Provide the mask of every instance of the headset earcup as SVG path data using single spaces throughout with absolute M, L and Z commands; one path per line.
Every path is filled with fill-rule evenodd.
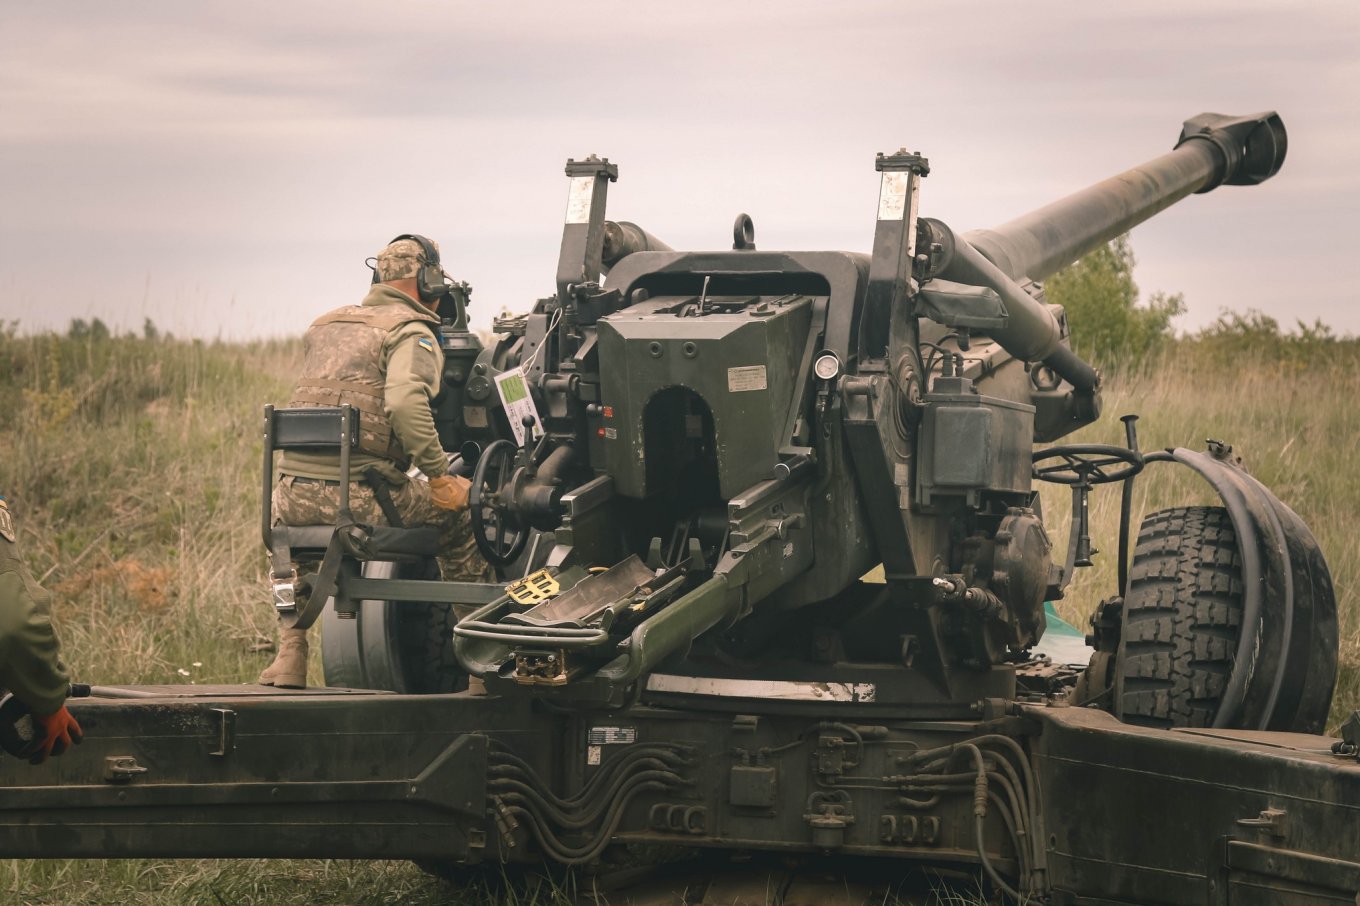
M 418 288 L 421 301 L 427 304 L 431 304 L 431 289 L 429 281 L 429 275 L 430 269 L 427 265 L 421 267 L 419 273 Z
M 418 288 L 420 299 L 423 303 L 432 306 L 441 299 L 443 282 L 442 277 L 442 271 L 436 266 L 427 265 L 422 267 L 419 273 Z

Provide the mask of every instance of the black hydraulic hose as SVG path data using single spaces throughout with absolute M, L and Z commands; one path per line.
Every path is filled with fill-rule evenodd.
M 648 782 L 638 785 L 618 800 L 611 809 L 607 823 L 599 834 L 586 844 L 574 847 L 560 841 L 537 821 L 536 817 L 522 807 L 510 806 L 507 810 L 525 817 L 532 833 L 541 845 L 554 859 L 567 865 L 582 864 L 597 858 L 607 846 L 622 818 L 625 808 L 636 795 L 644 791 L 660 791 L 666 789 L 666 785 L 658 782 Z
M 985 845 L 984 824 L 987 812 L 988 790 L 988 774 L 984 757 L 980 748 L 972 743 L 963 743 L 954 747 L 956 752 L 970 756 L 976 771 L 973 794 L 977 850 L 983 869 L 999 889 L 1016 900 L 1020 899 L 1019 894 L 1003 880 L 992 864 Z
M 1028 886 L 1032 889 L 1042 885 L 1038 878 L 1044 864 L 1042 816 L 1039 810 L 1040 792 L 1039 783 L 1023 747 L 1013 737 L 991 732 L 974 738 L 967 742 L 914 752 L 906 761 L 913 769 L 922 773 L 907 777 L 899 788 L 904 792 L 962 792 L 956 784 L 975 775 L 952 773 L 931 773 L 932 768 L 944 768 L 961 752 L 980 751 L 985 745 L 1005 773 L 1010 786 L 1015 787 L 1016 814 L 1024 813 L 1030 852 L 1031 879 Z M 1017 838 L 1017 853 L 1022 850 Z M 998 746 L 1004 753 L 996 752 Z
M 992 864 L 985 848 L 984 829 L 984 817 L 975 815 L 976 847 L 983 868 L 994 885 L 1005 894 L 1018 902 L 1022 899 L 1020 894 L 1003 880 Z
M 551 823 L 565 829 L 580 830 L 597 823 L 609 806 L 624 789 L 640 780 L 655 780 L 663 782 L 670 786 L 680 786 L 685 784 L 684 779 L 672 772 L 661 770 L 648 770 L 621 776 L 616 784 L 590 804 L 585 810 L 574 814 L 554 807 L 541 796 L 538 791 L 519 781 L 503 779 L 494 782 L 498 789 L 510 789 L 512 794 L 522 796 L 542 809 Z
M 956 751 L 967 754 L 972 758 L 976 771 L 976 779 L 974 785 L 974 808 L 977 852 L 984 870 L 997 888 L 1018 901 L 1021 896 L 1003 880 L 991 862 L 985 843 L 984 824 L 987 811 L 988 783 L 986 764 L 980 748 L 970 742 L 957 745 Z
M 908 776 L 897 786 L 904 791 L 929 791 L 971 780 L 975 776 L 973 772 L 942 774 L 926 773 Z
M 988 798 L 1006 828 L 1020 864 L 1021 877 L 1026 879 L 1025 887 L 1032 891 L 1034 886 L 1030 880 L 1030 855 L 1022 844 L 1017 834 L 1017 822 L 1012 816 L 1012 811 L 1009 804 L 994 792 L 989 791 Z
M 926 792 L 931 794 L 930 798 L 925 800 L 916 799 L 906 796 L 899 796 L 899 804 L 909 808 L 929 808 L 936 804 L 940 794 L 966 792 L 973 789 L 972 783 L 976 782 L 977 774 L 975 770 L 970 772 L 936 776 L 930 778 L 918 777 L 896 785 L 899 790 L 910 792 Z M 996 782 L 1014 803 L 1016 814 L 1021 814 L 1025 806 L 1021 797 L 1015 793 L 1008 780 L 1004 775 L 994 771 L 987 771 L 988 779 Z
M 671 761 L 684 765 L 689 761 L 679 753 L 660 746 L 648 746 L 610 761 L 573 800 L 564 800 L 538 788 L 543 786 L 536 772 L 527 762 L 508 751 L 492 753 L 503 764 L 492 766 L 499 773 L 518 773 L 522 777 L 504 776 L 493 778 L 491 784 L 500 791 L 494 795 L 498 802 L 513 801 L 517 804 L 503 804 L 502 809 L 508 816 L 521 815 L 547 854 L 566 865 L 592 861 L 602 852 L 616 829 L 628 802 L 644 789 L 664 790 L 690 782 L 666 768 Z M 600 823 L 601 813 L 605 815 L 604 832 L 592 836 L 587 844 L 574 846 L 564 843 L 550 827 L 555 824 L 567 831 L 580 830 Z M 566 814 L 584 804 L 589 806 L 584 813 Z M 554 801 L 563 807 L 554 807 Z
M 1022 803 L 1004 775 L 994 772 L 988 772 L 989 783 L 999 786 L 1003 793 L 999 795 L 995 790 L 989 789 L 988 794 L 991 801 L 999 805 L 1005 804 L 1005 810 L 1001 812 L 1003 819 L 1007 825 L 1012 845 L 1021 866 L 1021 877 L 1024 881 L 1023 886 L 1032 891 L 1034 887 L 1032 868 L 1034 861 L 1030 835 L 1027 828 L 1027 820 Z
M 651 769 L 671 772 L 673 767 L 660 758 L 650 757 L 632 759 L 626 771 L 614 770 L 607 775 L 601 774 L 592 778 L 592 783 L 577 795 L 569 798 L 563 798 L 556 795 L 535 777 L 526 777 L 520 780 L 510 777 L 493 777 L 490 784 L 497 785 L 508 783 L 524 783 L 560 811 L 570 812 L 579 810 L 583 803 L 588 804 L 610 796 L 613 792 L 597 795 L 597 791 L 603 784 L 594 783 L 597 777 L 610 777 L 608 789 L 616 788 L 621 779 L 636 769 L 644 765 Z M 496 771 L 496 766 L 492 766 L 492 770 Z
M 988 775 L 989 782 L 999 787 L 1006 798 L 1012 805 L 1016 817 L 1017 829 L 1017 837 L 1027 843 L 1028 831 L 1029 824 L 1027 810 L 1023 801 L 1015 788 L 1004 774 L 989 770 Z
M 994 755 L 996 765 L 1001 768 L 1008 788 L 1017 808 L 1025 819 L 1023 823 L 1027 830 L 1030 826 L 1030 802 L 1025 795 L 1021 780 L 1014 766 L 1005 757 Z
M 991 745 L 995 744 L 1004 746 L 1015 755 L 1015 761 L 1020 768 L 1029 800 L 1030 809 L 1034 814 L 1038 814 L 1039 793 L 1040 789 L 1038 779 L 1029 762 L 1028 756 L 1021 745 L 1012 737 L 1001 734 L 987 734 L 976 738 L 972 741 L 979 745 Z
M 669 747 L 658 745 L 635 746 L 629 751 L 604 763 L 576 796 L 566 799 L 553 795 L 549 784 L 545 783 L 532 766 L 510 751 L 492 753 L 492 758 L 505 761 L 528 775 L 528 782 L 537 789 L 561 803 L 563 807 L 569 807 L 572 801 L 590 797 L 620 769 L 643 758 L 655 758 L 667 763 L 666 768 L 677 770 L 690 764 L 689 758 L 679 750 L 688 747 Z
M 852 737 L 856 745 L 857 753 L 854 761 L 847 766 L 857 766 L 862 763 L 864 756 L 864 738 L 858 729 L 848 724 L 837 722 L 823 722 L 819 728 L 824 729 L 841 731 Z
M 1040 807 L 1041 789 L 1037 774 L 1033 770 L 1025 751 L 1014 738 L 1001 734 L 988 734 L 975 739 L 980 745 L 989 746 L 999 745 L 1014 755 L 1014 760 L 1007 759 L 1005 763 L 1019 768 L 1023 790 L 1028 808 L 1030 841 L 1033 851 L 1034 872 L 1046 871 L 1046 858 L 1043 841 L 1045 836 L 1043 817 Z

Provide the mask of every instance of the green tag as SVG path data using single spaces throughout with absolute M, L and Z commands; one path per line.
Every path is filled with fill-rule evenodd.
M 507 404 L 512 404 L 518 402 L 526 397 L 527 393 L 523 378 L 518 374 L 514 374 L 505 378 L 500 384 L 502 399 Z

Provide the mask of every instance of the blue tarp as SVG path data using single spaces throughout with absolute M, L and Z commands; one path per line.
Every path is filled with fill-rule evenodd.
M 1059 617 L 1052 602 L 1045 602 L 1047 626 L 1045 633 L 1033 650 L 1034 654 L 1046 654 L 1054 663 L 1086 666 L 1094 650 L 1085 644 L 1085 633 Z

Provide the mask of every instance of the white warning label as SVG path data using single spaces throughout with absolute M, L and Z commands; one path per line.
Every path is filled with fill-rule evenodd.
M 729 392 L 763 391 L 767 389 L 767 377 L 766 366 L 762 365 L 732 367 L 727 370 Z
M 589 223 L 590 217 L 595 177 L 591 176 L 577 176 L 571 178 L 568 203 L 565 220 L 565 224 Z
M 617 744 L 631 744 L 637 741 L 637 733 L 636 728 L 630 727 L 593 727 L 589 730 L 588 743 L 593 746 Z
M 515 438 L 517 446 L 523 446 L 525 442 L 525 418 L 530 419 L 533 427 L 533 438 L 537 439 L 542 433 L 541 422 L 521 368 L 515 367 L 495 376 L 495 384 L 501 399 L 504 411 Z
M 878 220 L 902 220 L 905 213 L 907 192 L 911 173 L 903 171 L 884 171 L 882 175 L 878 215 Z

